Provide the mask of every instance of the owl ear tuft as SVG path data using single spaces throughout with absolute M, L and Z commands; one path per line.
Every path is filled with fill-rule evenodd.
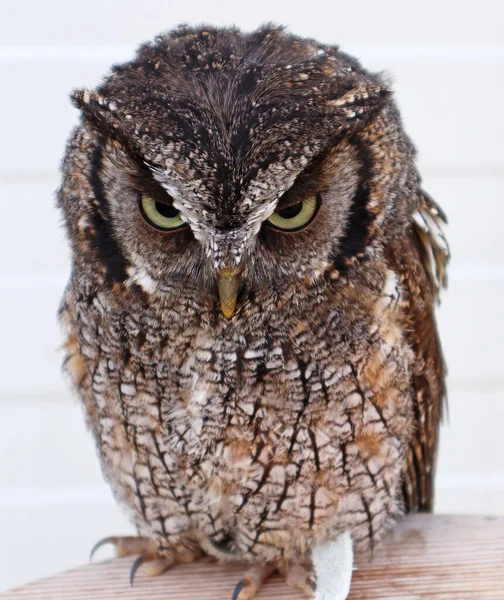
M 116 130 L 119 126 L 119 124 L 113 113 L 116 108 L 114 102 L 94 91 L 86 88 L 75 89 L 70 95 L 70 98 L 75 107 L 81 110 L 84 118 L 92 125 L 100 129 Z
M 390 89 L 384 85 L 364 84 L 347 92 L 339 98 L 328 100 L 327 104 L 331 112 L 335 113 L 341 121 L 351 127 L 353 123 L 357 123 L 363 120 L 367 120 L 376 114 L 386 104 L 392 93 Z

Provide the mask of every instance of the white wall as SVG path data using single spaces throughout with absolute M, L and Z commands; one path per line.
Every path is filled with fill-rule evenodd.
M 499 0 L 480 0 L 476 6 L 468 0 L 405 2 L 401 0 L 321 1 L 315 2 L 256 0 L 250 3 L 155 0 L 91 0 L 79 3 L 68 0 L 20 0 L 3 5 L 0 21 L 0 329 L 3 342 L 0 349 L 0 590 L 86 561 L 91 544 L 106 534 L 128 532 L 128 527 L 102 481 L 91 441 L 84 428 L 79 406 L 67 391 L 60 375 L 59 336 L 55 316 L 59 297 L 68 274 L 68 256 L 52 194 L 58 184 L 58 167 L 67 135 L 78 116 L 66 98 L 72 87 L 96 84 L 111 63 L 128 58 L 137 44 L 180 22 L 234 23 L 249 30 L 267 19 L 285 23 L 296 33 L 343 45 L 343 49 L 358 56 L 367 68 L 391 72 L 406 127 L 417 144 L 426 189 L 440 202 L 450 217 L 449 235 L 453 253 L 449 291 L 445 294 L 439 318 L 449 368 L 450 418 L 442 433 L 436 507 L 439 512 L 504 513 L 504 454 L 501 430 L 504 417 L 503 341 L 504 248 L 502 230 L 504 219 L 504 120 L 502 108 L 504 93 L 504 12 Z

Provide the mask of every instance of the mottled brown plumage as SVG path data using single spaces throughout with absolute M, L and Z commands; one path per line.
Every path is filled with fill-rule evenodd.
M 403 510 L 430 509 L 438 423 L 444 391 L 444 372 L 433 312 L 448 253 L 441 229 L 443 215 L 421 189 L 412 146 L 404 133 L 387 85 L 336 48 L 292 36 L 272 26 L 247 35 L 233 29 L 180 28 L 142 47 L 133 62 L 117 67 L 96 91 L 82 90 L 72 95 L 84 118 L 69 142 L 59 198 L 72 248 L 73 272 L 60 311 L 66 334 L 67 368 L 81 397 L 107 480 L 145 539 L 145 550 L 163 566 L 209 553 L 217 558 L 291 567 L 347 531 L 358 548 L 369 548 Z M 149 216 L 150 204 L 166 219 L 155 224 Z M 238 598 L 251 597 L 254 586 L 251 578 Z M 297 223 L 310 210 L 307 221 L 291 230 L 284 223 Z M 144 547 L 127 542 L 121 550 Z

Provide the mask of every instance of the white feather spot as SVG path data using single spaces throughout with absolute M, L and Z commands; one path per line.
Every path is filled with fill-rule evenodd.
M 244 356 L 245 359 L 250 359 L 259 358 L 263 356 L 264 354 L 264 350 L 260 348 L 258 349 L 249 349 L 245 351 Z
M 380 305 L 384 308 L 396 303 L 400 295 L 399 286 L 397 276 L 392 270 L 388 270 L 387 277 L 380 301 Z
M 78 229 L 82 231 L 87 228 L 87 227 L 89 224 L 89 220 L 87 215 L 85 214 L 84 214 L 79 218 L 78 223 Z
M 152 293 L 157 287 L 157 283 L 147 272 L 143 267 L 130 267 L 128 270 L 129 279 L 124 283 L 129 286 L 136 284 L 143 288 L 142 289 L 148 293 Z
M 135 385 L 128 383 L 122 383 L 120 387 L 121 392 L 123 395 L 130 396 L 134 396 L 136 393 L 136 389 Z
M 205 389 L 195 389 L 192 394 L 192 401 L 196 404 L 203 406 L 205 407 L 208 394 L 208 391 Z

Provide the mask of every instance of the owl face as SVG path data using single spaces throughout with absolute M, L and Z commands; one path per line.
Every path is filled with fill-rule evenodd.
M 380 185 L 373 185 L 372 145 L 379 149 L 382 140 L 373 139 L 368 127 L 385 108 L 389 96 L 379 79 L 363 72 L 356 62 L 331 48 L 289 36 L 279 29 L 268 28 L 247 36 L 233 30 L 213 31 L 182 29 L 143 47 L 134 62 L 118 67 L 97 91 L 79 90 L 73 96 L 97 145 L 90 165 L 94 191 L 107 225 L 100 234 L 102 248 L 119 257 L 127 282 L 138 284 L 151 294 L 180 294 L 189 289 L 199 296 L 202 307 L 218 303 L 225 318 L 239 317 L 239 308 L 248 297 L 260 294 L 274 295 L 300 283 L 315 285 L 331 265 L 352 258 L 370 248 L 379 226 L 399 224 L 405 213 L 396 193 L 389 207 L 381 206 Z
M 347 228 L 352 202 L 359 188 L 361 165 L 356 147 L 343 140 L 285 185 L 265 190 L 263 194 L 251 198 L 245 189 L 235 205 L 241 216 L 211 209 L 218 206 L 215 196 L 201 190 L 198 196 L 179 181 L 170 180 L 155 169 L 137 163 L 121 145 L 109 140 L 103 146 L 101 176 L 104 197 L 110 216 L 112 233 L 133 273 L 142 276 L 150 288 L 169 289 L 181 283 L 200 289 L 211 298 L 220 293 L 223 312 L 232 314 L 239 293 L 269 291 L 274 292 L 308 276 L 315 282 L 328 266 Z M 225 283 L 235 276 L 238 286 L 225 288 Z

